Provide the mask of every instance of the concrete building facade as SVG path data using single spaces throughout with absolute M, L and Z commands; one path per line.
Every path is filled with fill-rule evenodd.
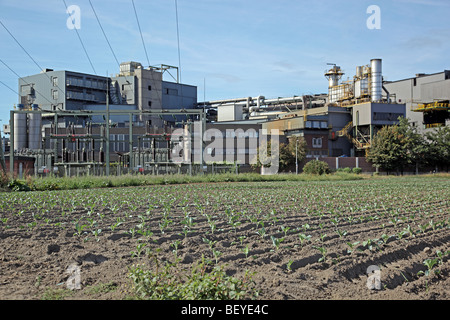
M 423 133 L 427 128 L 427 124 L 431 124 L 439 120 L 433 120 L 427 121 L 426 116 L 423 112 L 419 112 L 415 111 L 420 104 L 426 104 L 443 101 L 448 103 L 450 99 L 450 70 L 444 70 L 443 72 L 428 74 L 416 74 L 415 77 L 394 81 L 387 81 L 383 84 L 388 91 L 394 96 L 398 103 L 402 103 L 406 104 L 406 118 Z M 440 121 L 445 124 L 446 119 L 442 119 L 442 117 L 449 119 L 447 111 L 447 116 L 445 113 L 440 116 Z

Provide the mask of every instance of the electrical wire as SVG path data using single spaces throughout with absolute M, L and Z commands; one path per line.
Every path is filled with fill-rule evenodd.
M 107 36 L 102 25 L 98 16 L 95 10 L 91 0 L 89 0 L 90 5 L 98 23 L 103 34 L 110 49 L 117 64 L 120 70 L 120 64 Z M 134 85 L 132 86 L 131 86 L 135 104 L 136 104 L 136 97 Z M 124 75 L 125 79 L 128 84 L 130 84 L 130 82 L 128 80 L 126 75 Z
M 78 37 L 79 40 L 85 53 L 92 68 L 95 74 L 97 75 L 97 73 L 90 58 L 85 46 L 82 40 L 77 28 L 74 28 Z M 68 10 L 68 8 L 65 0 L 63 0 L 63 2 L 66 8 L 66 13 Z
M 20 43 L 17 39 L 9 30 L 3 23 L 0 19 L 0 23 L 3 27 L 15 41 L 22 49 L 28 56 L 36 65 L 39 69 L 41 71 L 45 70 L 36 62 L 36 61 L 28 52 Z M 66 94 L 57 84 L 56 87 L 63 93 L 64 97 Z M 50 81 L 51 83 L 51 79 L 49 75 L 45 72 L 44 73 Z
M 149 58 L 146 47 L 139 21 L 136 8 L 134 2 L 134 0 L 131 0 L 133 7 L 135 15 L 139 30 L 143 46 L 147 60 L 148 66 L 151 67 Z M 162 109 L 163 109 L 162 102 L 162 87 L 159 95 L 157 91 L 157 97 L 159 101 L 161 108 Z M 151 73 L 151 78 L 154 83 L 154 76 L 152 71 L 150 69 Z
M 104 30 L 96 12 L 91 1 L 92 0 L 89 0 L 90 5 L 92 9 L 97 21 L 104 36 L 112 53 L 114 57 L 114 58 L 119 66 L 120 66 L 120 64 L 109 41 Z
M 182 75 L 181 68 L 181 63 L 180 44 L 179 28 L 178 15 L 178 9 L 177 0 L 175 0 L 175 4 L 176 22 L 177 38 L 178 48 L 178 52 L 179 72 L 179 79 L 181 92 L 180 93 L 181 104 L 180 107 L 181 109 L 183 106 L 183 89 L 182 80 L 181 73 Z
M 15 90 L 10 87 L 2 81 L 0 79 L 0 83 L 4 85 L 5 87 L 9 89 L 13 92 L 19 96 L 19 93 Z
M 13 73 L 21 80 L 27 85 L 30 85 L 30 83 L 29 83 L 19 75 L 7 64 L 1 59 L 0 58 L 0 62 L 4 65 Z M 53 105 L 52 101 L 49 100 L 46 96 L 42 94 L 37 90 L 34 88 L 33 88 L 35 92 L 42 96 L 42 97 L 50 103 L 50 107 L 51 106 Z M 20 94 L 16 92 L 18 95 L 19 97 L 20 95 Z
M 145 44 L 142 32 L 139 21 L 136 9 L 134 2 L 134 0 L 131 0 L 133 7 L 137 23 L 141 38 L 143 46 L 146 56 L 148 64 L 150 67 L 150 63 L 148 55 Z

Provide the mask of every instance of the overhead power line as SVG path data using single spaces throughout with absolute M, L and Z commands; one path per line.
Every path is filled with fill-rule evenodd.
M 120 64 L 109 41 L 104 30 L 96 12 L 92 3 L 91 0 L 89 0 L 90 5 L 92 9 L 97 21 L 104 36 L 112 53 L 114 57 L 114 58 L 119 66 L 120 66 Z
M 97 75 L 97 73 L 90 58 L 85 46 L 82 40 L 77 28 L 74 28 L 78 37 L 79 40 L 85 53 L 92 68 L 95 74 Z M 68 7 L 65 0 L 63 0 L 63 2 L 66 8 L 66 12 L 68 9 Z
M 135 15 L 139 30 L 142 42 L 146 56 L 148 64 L 150 67 L 150 63 L 148 55 L 145 44 L 142 32 L 139 21 L 136 9 L 134 2 L 134 0 L 132 0 L 132 3 Z
M 179 28 L 178 17 L 178 9 L 177 0 L 175 0 L 175 4 L 176 22 L 177 38 L 178 48 L 178 52 L 179 72 L 179 79 L 181 92 L 180 93 L 181 103 L 180 107 L 183 107 L 183 89 L 182 80 L 181 73 L 182 75 L 181 68 L 181 63 L 180 44 Z
M 22 49 L 35 64 L 39 69 L 41 71 L 45 70 L 36 62 L 36 61 L 28 52 L 20 43 L 17 39 L 9 30 L 3 23 L 0 19 L 0 23 L 3 27 L 9 34 L 14 40 Z M 50 82 L 52 82 L 52 81 L 49 75 L 45 72 L 43 73 L 46 75 Z M 63 90 L 57 85 L 57 87 L 65 96 L 65 91 Z
M 29 83 L 18 74 L 7 64 L 1 59 L 0 58 L 0 62 L 5 66 L 14 74 L 27 85 L 30 85 L 30 83 Z M 33 88 L 35 92 L 42 96 L 42 97 L 50 103 L 50 106 L 54 105 L 53 104 L 53 102 L 49 100 L 46 96 L 42 94 L 37 90 L 34 88 Z M 13 90 L 16 94 L 17 93 L 19 97 L 21 95 L 17 92 L 16 92 Z M 6 86 L 4 83 L 3 84 Z M 10 89 L 12 90 L 11 87 Z
M 148 54 L 142 32 L 138 17 L 136 7 L 134 3 L 134 0 L 131 0 L 133 7 L 135 15 L 139 30 L 142 42 L 146 57 L 148 65 L 151 68 L 150 62 Z M 161 108 L 163 108 L 162 101 L 162 87 L 159 95 L 157 91 L 157 97 L 159 101 Z M 154 80 L 154 75 L 152 71 L 151 72 L 151 78 L 153 82 Z

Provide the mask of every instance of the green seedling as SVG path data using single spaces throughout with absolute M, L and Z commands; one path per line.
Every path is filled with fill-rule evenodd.
M 381 237 L 381 238 L 386 245 L 387 241 L 392 237 L 385 234 L 384 233 Z
M 304 224 L 303 226 L 302 224 L 302 229 L 305 231 L 309 229 L 310 229 L 310 225 L 308 224 Z
M 419 228 L 421 232 L 422 230 L 422 233 L 425 233 L 427 230 L 428 226 L 429 225 L 425 223 L 423 224 L 419 224 Z
M 242 247 L 243 243 L 243 242 L 246 238 L 246 236 L 239 236 L 239 240 Z
M 281 226 L 281 231 L 284 232 L 285 238 L 287 235 L 287 234 L 291 228 L 289 227 Z
M 87 227 L 87 225 L 85 224 L 80 224 L 78 221 L 75 225 L 75 230 L 76 230 L 74 234 L 74 235 L 79 236 L 81 236 L 83 232 Z
M 327 249 L 324 247 L 313 247 L 318 250 L 322 255 L 319 259 L 318 262 L 326 262 L 327 258 Z
M 27 223 L 27 227 L 30 232 L 32 231 L 34 227 L 36 227 L 37 224 L 36 221 L 31 221 L 33 222 Z
M 397 237 L 400 241 L 407 233 L 407 231 L 403 230 L 397 233 Z
M 94 235 L 97 242 L 101 239 L 99 239 L 99 234 L 103 231 L 100 229 L 94 229 L 96 230 L 92 230 L 93 235 Z
M 406 225 L 408 226 L 406 227 L 402 230 L 406 232 L 404 233 L 408 233 L 411 237 L 415 237 L 414 231 L 412 229 L 410 225 Z
M 131 257 L 140 257 L 140 253 L 141 254 L 144 247 L 148 245 L 147 244 L 142 242 L 143 243 L 138 243 L 136 247 L 136 251 L 131 251 Z
M 301 246 L 303 246 L 303 243 L 307 241 L 310 241 L 311 237 L 311 235 L 306 235 L 302 233 L 301 233 L 298 235 L 301 243 Z
M 371 252 L 373 250 L 371 249 L 378 248 L 378 244 L 377 243 L 378 239 L 369 239 L 365 241 L 362 244 L 363 246 L 368 248 Z
M 290 273 L 292 271 L 291 266 L 292 265 L 294 261 L 291 259 L 287 262 L 286 267 L 287 265 L 287 269 Z
M 223 253 L 215 249 L 212 249 L 212 252 L 214 256 L 214 257 L 217 265 L 218 261 L 219 258 L 222 254 Z
M 429 276 L 432 272 L 434 270 L 432 270 L 435 265 L 438 264 L 439 260 L 438 258 L 431 259 L 431 258 L 423 261 L 423 263 L 427 268 L 427 270 L 426 271 L 422 271 L 422 270 L 417 273 L 418 275 L 425 274 L 425 276 Z M 440 271 L 439 269 L 435 269 L 433 273 L 437 275 L 441 272 Z
M 245 247 L 241 249 L 243 253 L 244 253 L 246 258 L 247 258 L 249 253 L 249 248 L 247 244 Z
M 276 250 L 278 250 L 281 243 L 282 242 L 284 241 L 284 238 L 277 238 L 273 236 L 271 236 L 272 243 L 276 248 Z
M 346 242 L 346 243 L 349 247 L 349 249 L 347 249 L 348 254 L 349 253 L 353 252 L 353 248 L 361 242 L 358 241 L 356 242 Z
M 347 231 L 346 230 L 342 230 L 336 229 L 336 231 L 335 231 L 338 235 L 341 239 L 342 237 L 347 235 Z
M 217 242 L 217 241 L 210 240 L 206 238 L 203 238 L 203 242 L 207 243 L 211 250 L 213 247 Z
M 260 239 L 264 239 L 266 235 L 266 231 L 264 227 L 263 227 L 259 230 L 255 232 L 262 238 Z
M 180 240 L 177 240 L 171 243 L 171 247 L 175 248 L 173 250 L 173 252 L 175 256 L 176 259 L 178 255 L 178 247 L 181 242 Z

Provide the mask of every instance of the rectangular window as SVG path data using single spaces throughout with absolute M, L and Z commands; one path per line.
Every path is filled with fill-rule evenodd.
M 165 91 L 166 94 L 169 95 L 178 95 L 178 91 L 177 89 L 173 89 L 167 88 Z
M 150 91 L 152 90 L 152 89 L 150 85 L 148 87 L 149 92 Z
M 322 138 L 312 138 L 312 147 L 315 148 L 321 148 L 322 146 Z
M 55 100 L 59 99 L 58 98 L 58 91 L 56 90 L 52 90 L 52 98 Z
M 58 86 L 58 77 L 52 77 L 52 82 L 53 86 Z
M 148 101 L 148 106 L 151 107 L 152 103 L 152 101 Z

